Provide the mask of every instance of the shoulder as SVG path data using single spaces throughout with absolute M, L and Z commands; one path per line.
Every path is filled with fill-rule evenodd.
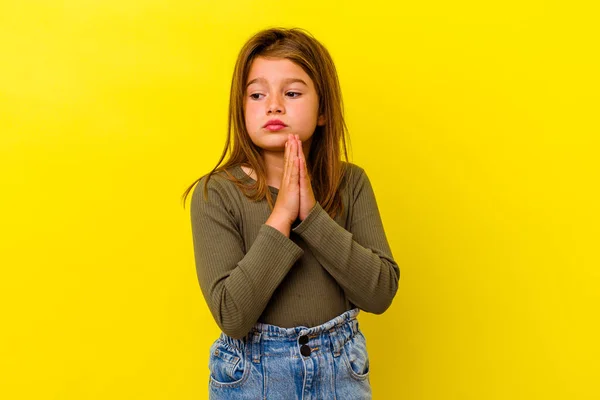
M 356 201 L 356 199 L 366 196 L 374 196 L 374 189 L 365 169 L 362 167 L 356 164 L 348 162 L 343 162 L 345 170 L 343 177 L 344 184 L 343 185 L 343 192 L 349 197 L 350 201 Z
M 199 179 L 194 189 L 192 198 L 194 202 L 196 202 L 204 197 L 205 192 L 208 200 L 218 200 L 222 202 L 227 202 L 234 198 L 236 193 L 238 190 L 234 181 L 240 178 L 236 172 L 235 167 L 229 167 L 227 168 L 207 173 L 200 178 Z
M 342 178 L 345 184 L 351 188 L 353 188 L 360 184 L 361 180 L 366 179 L 366 173 L 364 169 L 360 166 L 354 163 L 342 161 L 342 167 L 343 171 Z
M 343 161 L 341 163 L 346 173 L 363 173 L 364 169 L 355 163 Z

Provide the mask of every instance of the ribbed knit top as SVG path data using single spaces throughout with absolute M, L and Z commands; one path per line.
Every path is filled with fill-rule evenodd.
M 355 307 L 376 314 L 383 313 L 390 305 L 398 287 L 399 269 L 393 258 L 385 233 L 373 190 L 364 169 L 354 164 L 344 162 L 345 170 L 341 192 L 343 201 L 343 212 L 332 219 L 317 201 L 306 218 L 293 226 L 289 238 L 273 227 L 265 223 L 271 213 L 266 199 L 255 202 L 248 199 L 234 183 L 226 179 L 224 170 L 213 174 L 208 183 L 208 201 L 202 197 L 207 176 L 202 177 L 193 192 L 190 209 L 196 269 L 201 291 L 216 322 L 223 332 L 234 338 L 243 338 L 257 321 L 286 328 L 298 326 L 312 327 L 323 323 Z M 233 176 L 248 184 L 256 182 L 237 165 L 228 170 Z M 278 188 L 269 187 L 275 201 L 278 193 Z

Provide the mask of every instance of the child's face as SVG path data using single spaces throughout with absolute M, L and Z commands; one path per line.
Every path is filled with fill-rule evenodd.
M 301 141 L 306 144 L 312 136 L 317 125 L 324 125 L 324 118 L 318 115 L 319 99 L 312 80 L 302 68 L 288 59 L 257 57 L 252 63 L 249 73 L 245 95 L 244 106 L 246 128 L 253 142 L 258 146 L 266 150 L 277 151 L 283 151 L 289 133 L 298 134 Z M 270 120 L 279 120 L 286 126 L 266 125 Z

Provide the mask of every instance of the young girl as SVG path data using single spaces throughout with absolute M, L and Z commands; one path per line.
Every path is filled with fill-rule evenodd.
M 346 130 L 342 110 L 342 98 L 334 63 L 325 47 L 302 29 L 268 29 L 258 33 L 245 44 L 237 59 L 230 93 L 229 136 L 218 166 L 230 150 L 229 160 L 196 181 L 185 191 L 184 200 L 197 182 L 191 201 L 191 216 L 196 268 L 200 286 L 209 308 L 222 333 L 210 348 L 209 392 L 212 399 L 370 399 L 369 362 L 365 340 L 356 320 L 360 310 L 381 315 L 390 305 L 398 289 L 399 271 L 387 241 L 371 184 L 364 170 L 348 161 L 344 136 Z M 340 158 L 341 144 L 347 161 Z

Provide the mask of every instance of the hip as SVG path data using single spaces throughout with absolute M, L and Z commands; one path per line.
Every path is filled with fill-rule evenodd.
M 370 399 L 369 360 L 365 338 L 359 327 L 357 317 L 359 309 L 352 309 L 318 326 L 285 328 L 258 322 L 243 339 L 234 339 L 223 332 L 210 348 L 209 369 L 209 393 L 211 399 L 300 399 L 304 400 L 317 399 Z

